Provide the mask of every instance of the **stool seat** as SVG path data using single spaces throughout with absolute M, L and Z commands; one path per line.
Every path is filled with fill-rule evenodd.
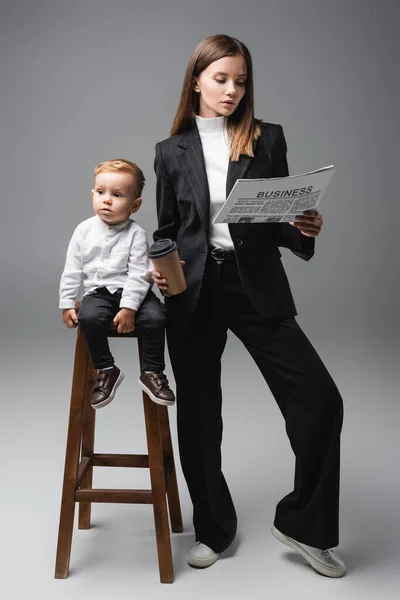
M 79 503 L 78 529 L 89 529 L 91 517 L 91 502 L 153 504 L 160 580 L 163 583 L 172 583 L 174 579 L 168 512 L 173 532 L 179 533 L 183 531 L 181 511 L 167 407 L 156 404 L 142 391 L 148 454 L 102 454 L 94 452 L 95 422 L 96 411 L 91 407 L 90 401 L 92 382 L 96 374 L 94 370 L 81 332 L 78 325 L 76 343 L 64 471 L 55 572 L 55 579 L 63 579 L 68 577 L 74 521 L 75 503 Z M 151 489 L 96 489 L 92 488 L 93 470 L 95 466 L 111 467 L 150 468 Z M 111 321 L 107 337 L 138 338 L 139 363 L 141 364 L 142 354 L 141 340 L 137 336 L 135 331 L 127 334 L 119 334 Z M 79 311 L 81 303 L 77 303 L 75 310 Z

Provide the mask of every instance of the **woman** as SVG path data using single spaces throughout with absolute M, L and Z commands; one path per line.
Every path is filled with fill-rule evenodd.
M 156 145 L 156 158 L 158 227 L 153 239 L 170 238 L 177 241 L 188 286 L 182 295 L 168 297 L 168 282 L 155 270 L 152 277 L 165 296 L 168 312 L 167 340 L 177 388 L 178 431 L 181 462 L 193 504 L 196 543 L 189 553 L 188 563 L 196 567 L 209 567 L 234 540 L 237 524 L 235 509 L 221 469 L 221 441 L 222 437 L 220 363 L 229 328 L 245 344 L 269 386 L 285 419 L 288 436 L 296 457 L 294 490 L 278 503 L 272 532 L 277 538 L 303 555 L 316 570 L 328 576 L 340 577 L 347 571 L 344 563 L 332 549 L 338 542 L 339 452 L 342 417 L 342 402 L 339 392 L 317 354 L 295 320 L 296 310 L 277 247 L 287 247 L 306 261 L 314 254 L 314 239 L 321 231 L 322 215 L 316 210 L 300 216 L 291 224 L 211 224 L 238 178 L 268 178 L 288 175 L 285 138 L 281 126 L 254 119 L 252 63 L 249 51 L 241 42 L 226 35 L 217 35 L 205 39 L 199 44 L 188 64 L 179 105 L 169 139 Z

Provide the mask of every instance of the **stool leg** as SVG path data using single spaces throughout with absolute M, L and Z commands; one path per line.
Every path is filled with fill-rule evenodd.
M 57 550 L 55 573 L 55 578 L 59 579 L 68 577 L 72 539 L 75 508 L 75 494 L 81 439 L 83 404 L 83 397 L 86 383 L 87 371 L 87 350 L 79 329 L 78 330 L 75 353 L 69 420 L 66 449 L 64 476 L 61 505 Z
M 95 418 L 96 412 L 92 407 L 90 403 L 92 384 L 92 380 L 96 374 L 91 363 L 90 357 L 88 355 L 88 362 L 86 382 L 84 397 L 83 427 L 82 428 L 82 457 L 90 457 L 91 460 L 85 476 L 81 483 L 81 487 L 87 489 L 92 489 L 93 475 L 93 461 L 95 430 Z M 80 502 L 79 506 L 78 529 L 89 529 L 91 518 L 91 502 Z
M 168 458 L 172 463 L 172 467 L 167 488 L 168 504 L 171 524 L 171 528 L 174 533 L 181 533 L 183 530 L 183 526 L 177 479 L 175 467 L 174 456 L 169 423 L 168 410 L 166 406 L 159 406 L 158 410 L 163 454 L 164 458 Z
M 161 583 L 172 583 L 174 579 L 171 545 L 166 496 L 166 492 L 163 459 L 158 411 L 160 407 L 149 399 L 147 395 L 143 391 L 143 397 L 147 439 L 151 485 L 153 497 L 153 505 L 157 545 L 160 579 Z

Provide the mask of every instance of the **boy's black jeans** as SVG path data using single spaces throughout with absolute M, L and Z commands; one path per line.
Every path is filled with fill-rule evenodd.
M 94 369 L 102 369 L 113 366 L 114 360 L 110 350 L 107 335 L 110 322 L 120 309 L 119 305 L 122 293 L 122 288 L 111 294 L 106 287 L 96 289 L 94 293 L 84 297 L 78 318 L 81 331 L 87 345 Z M 162 304 L 150 289 L 135 315 L 135 330 L 142 341 L 143 351 L 142 370 L 156 372 L 165 370 L 164 354 L 165 346 L 165 318 Z

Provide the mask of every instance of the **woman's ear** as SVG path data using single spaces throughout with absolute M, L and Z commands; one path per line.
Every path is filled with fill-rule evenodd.
M 197 78 L 193 78 L 193 90 L 196 92 L 200 92 L 200 87 L 199 87 Z

